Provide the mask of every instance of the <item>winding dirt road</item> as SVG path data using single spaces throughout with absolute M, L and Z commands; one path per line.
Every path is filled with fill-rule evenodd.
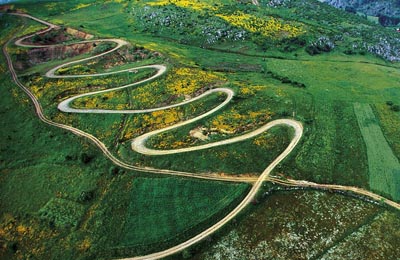
M 193 99 L 169 106 L 142 110 L 115 110 L 93 109 L 79 109 L 71 108 L 70 104 L 73 100 L 86 96 L 93 95 L 130 87 L 150 81 L 160 76 L 166 72 L 166 65 L 152 65 L 112 72 L 89 75 L 55 75 L 56 71 L 63 67 L 97 58 L 112 52 L 128 44 L 125 40 L 114 39 L 83 41 L 82 43 L 89 42 L 116 42 L 116 47 L 106 52 L 87 58 L 63 64 L 52 69 L 45 74 L 49 78 L 69 78 L 101 76 L 125 72 L 135 69 L 156 69 L 156 73 L 150 77 L 141 81 L 115 88 L 78 95 L 65 100 L 58 105 L 59 110 L 70 113 L 146 113 L 184 105 L 214 93 L 226 93 L 226 100 L 215 108 L 197 117 L 160 130 L 154 131 L 140 136 L 132 141 L 132 148 L 141 153 L 155 155 L 188 152 L 223 145 L 248 139 L 260 134 L 277 125 L 285 125 L 294 129 L 294 135 L 289 145 L 263 172 L 259 177 L 221 176 L 217 174 L 201 174 L 133 166 L 121 161 L 113 155 L 101 141 L 92 135 L 73 127 L 51 121 L 44 116 L 42 107 L 36 97 L 19 80 L 13 66 L 11 58 L 7 51 L 7 45 L 14 39 L 10 39 L 3 47 L 3 52 L 7 60 L 9 70 L 15 83 L 27 94 L 34 104 L 35 110 L 40 120 L 47 124 L 68 130 L 75 134 L 89 139 L 115 164 L 126 169 L 151 173 L 164 174 L 212 180 L 254 183 L 251 190 L 236 208 L 215 224 L 194 237 L 180 244 L 166 250 L 144 256 L 140 256 L 126 259 L 157 259 L 174 254 L 206 238 L 232 219 L 251 202 L 265 180 L 288 186 L 298 186 L 349 191 L 369 197 L 375 200 L 382 201 L 391 206 L 400 209 L 400 205 L 373 193 L 359 188 L 334 185 L 317 184 L 305 181 L 283 180 L 270 176 L 271 172 L 281 161 L 285 159 L 296 146 L 302 137 L 303 131 L 302 124 L 294 120 L 286 119 L 275 120 L 249 133 L 230 139 L 201 146 L 171 150 L 155 150 L 146 148 L 145 143 L 148 138 L 156 134 L 188 124 L 210 115 L 223 107 L 230 102 L 234 94 L 232 90 L 225 88 L 212 89 Z M 15 41 L 16 45 L 23 47 L 32 47 L 39 48 L 44 46 L 29 45 L 22 42 L 36 34 L 43 33 L 58 27 L 52 24 L 26 14 L 12 14 L 32 19 L 49 27 L 45 30 L 23 37 Z

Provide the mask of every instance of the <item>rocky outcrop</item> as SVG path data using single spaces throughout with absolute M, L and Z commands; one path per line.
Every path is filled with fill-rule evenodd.
M 66 32 L 71 35 L 77 38 L 82 39 L 89 40 L 93 38 L 93 35 L 89 34 L 86 33 L 72 28 L 66 28 Z
M 376 0 L 378 1 L 372 0 L 319 0 L 320 2 L 324 2 L 328 4 L 337 8 L 348 10 L 354 10 L 368 15 L 380 17 L 386 17 L 385 21 L 389 20 L 392 18 L 400 17 L 400 1 L 396 0 Z M 394 25 L 391 23 L 387 25 Z
M 92 51 L 94 47 L 93 43 L 86 43 L 84 44 L 75 44 L 63 46 L 48 47 L 28 50 L 28 54 L 30 63 L 35 64 L 42 63 L 51 60 L 60 59 L 64 59 L 70 57 L 72 57 Z
M 63 45 L 48 47 L 37 48 L 35 49 L 31 49 L 25 52 L 19 53 L 16 57 L 15 68 L 19 70 L 23 70 L 38 64 L 50 61 L 51 60 L 59 60 L 68 58 L 83 54 L 92 51 L 94 47 L 94 43 L 87 43 L 83 44 L 75 44 L 67 45 L 63 46 Z
M 30 67 L 34 65 L 50 61 L 51 60 L 64 59 L 72 57 L 93 51 L 97 45 L 93 42 L 82 43 L 78 43 L 66 45 L 59 43 L 75 40 L 88 40 L 93 38 L 93 35 L 75 29 L 62 27 L 62 28 L 55 29 L 47 32 L 37 34 L 25 41 L 24 44 L 42 45 L 41 48 L 30 49 L 20 53 L 17 56 L 16 68 L 22 70 Z

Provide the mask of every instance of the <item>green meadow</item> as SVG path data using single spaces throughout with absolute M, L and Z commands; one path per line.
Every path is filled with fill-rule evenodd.
M 359 187 L 400 202 L 400 113 L 395 108 L 400 104 L 399 63 L 369 50 L 379 45 L 382 37 L 391 43 L 398 35 L 367 20 L 332 8 L 312 0 L 292 1 L 287 5 L 272 8 L 263 0 L 259 8 L 248 1 L 168 1 L 158 4 L 153 1 L 20 1 L 11 7 L 61 26 L 73 28 L 94 35 L 94 39 L 121 38 L 131 44 L 104 57 L 68 67 L 58 72 L 67 75 L 115 71 L 151 64 L 167 65 L 167 73 L 151 82 L 122 90 L 78 99 L 72 104 L 74 108 L 142 109 L 175 104 L 214 88 L 227 87 L 236 92 L 233 100 L 222 109 L 198 122 L 152 137 L 146 145 L 158 149 L 169 149 L 200 145 L 226 139 L 252 131 L 264 124 L 280 118 L 295 119 L 303 124 L 304 134 L 296 148 L 271 174 L 285 178 Z M 130 171 L 114 165 L 88 140 L 40 122 L 29 99 L 12 81 L 4 56 L 0 56 L 0 73 L 2 89 L 0 112 L 2 121 L 0 139 L 0 259 L 104 259 L 130 257 L 164 250 L 183 242 L 209 227 L 230 212 L 245 196 L 251 184 L 191 179 Z M 48 79 L 43 75 L 51 68 L 66 62 L 91 56 L 113 46 L 91 45 L 86 52 L 50 57 L 10 43 L 6 47 L 12 58 L 21 82 L 38 98 L 47 119 L 78 128 L 96 137 L 120 160 L 135 166 L 229 176 L 257 176 L 289 145 L 293 130 L 279 125 L 261 135 L 242 142 L 189 153 L 160 156 L 147 156 L 131 150 L 131 140 L 145 133 L 196 117 L 221 104 L 226 97 L 217 93 L 181 107 L 141 114 L 85 114 L 63 113 L 56 108 L 60 101 L 75 95 L 112 88 L 142 80 L 155 72 L 148 70 L 74 79 Z M 203 242 L 175 255 L 171 259 L 207 259 L 219 254 L 234 259 L 249 259 L 258 250 L 285 259 L 298 253 L 298 259 L 318 259 L 335 253 L 343 259 L 357 251 L 364 256 L 376 251 L 376 259 L 394 259 L 400 255 L 392 246 L 398 244 L 398 213 L 357 196 L 332 194 L 328 191 L 292 191 L 270 183 L 265 185 L 251 205 L 233 221 Z M 1 44 L 14 35 L 19 36 L 42 29 L 41 25 L 27 19 L 1 14 L 0 19 Z M 82 47 L 71 34 L 70 41 L 61 46 Z M 193 136 L 193 130 L 202 131 L 209 139 L 202 140 Z M 240 252 L 232 257 L 229 247 Z M 254 20 L 246 24 L 246 14 Z M 371 237 L 379 239 L 366 245 Z M 273 33 L 264 30 L 266 23 Z
M 398 200 L 400 195 L 399 185 L 400 181 L 400 165 L 399 161 L 388 144 L 370 105 L 367 104 L 355 103 L 354 108 L 357 116 L 357 120 L 359 125 L 366 145 L 368 158 L 369 180 L 370 187 L 375 190 L 386 193 L 395 200 Z

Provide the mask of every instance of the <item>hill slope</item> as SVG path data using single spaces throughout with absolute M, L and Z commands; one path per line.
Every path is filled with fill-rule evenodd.
M 362 12 L 368 15 L 376 16 L 380 15 L 395 16 L 400 16 L 400 2 L 395 0 L 380 0 L 376 1 L 368 0 L 320 0 L 323 2 L 327 3 L 337 8 L 345 9 L 346 7 L 350 7 L 360 12 Z
M 173 105 L 201 96 L 210 89 L 229 88 L 235 93 L 230 103 L 197 122 L 150 137 L 146 145 L 154 149 L 177 149 L 219 142 L 249 133 L 276 119 L 295 119 L 304 126 L 304 135 L 295 150 L 271 173 L 275 177 L 263 183 L 263 189 L 239 217 L 197 246 L 189 248 L 172 259 L 190 258 L 200 250 L 208 251 L 219 237 L 224 237 L 210 252 L 228 259 L 274 256 L 284 259 L 296 255 L 300 258 L 320 258 L 326 255 L 351 256 L 360 251 L 377 259 L 395 259 L 400 257 L 399 249 L 392 250 L 399 241 L 399 214 L 381 205 L 390 199 L 400 201 L 399 181 L 400 138 L 399 37 L 393 31 L 370 22 L 364 18 L 313 0 L 273 0 L 269 1 L 231 0 L 214 1 L 160 0 L 127 1 L 109 0 L 28 1 L 10 6 L 14 11 L 27 12 L 61 27 L 26 41 L 32 44 L 62 43 L 59 47 L 25 48 L 9 43 L 7 47 L 20 80 L 35 96 L 41 105 L 45 116 L 55 122 L 78 128 L 97 138 L 115 158 L 133 166 L 129 170 L 116 167 L 89 141 L 43 124 L 34 116 L 31 103 L 12 81 L 4 59 L 0 66 L 5 91 L 0 109 L 5 123 L 0 134 L 2 140 L 0 162 L 0 258 L 9 259 L 107 259 L 137 256 L 168 249 L 193 237 L 223 218 L 242 200 L 251 185 L 245 183 L 221 182 L 221 178 L 237 181 L 257 179 L 269 163 L 286 148 L 294 132 L 283 125 L 243 142 L 175 155 L 148 156 L 132 150 L 132 138 L 196 117 L 220 105 L 227 97 L 217 93 L 179 107 Z M 59 64 L 105 52 L 116 46 L 109 42 L 79 43 L 79 35 L 94 35 L 93 39 L 116 38 L 126 41 L 127 45 L 102 57 L 58 69 L 55 75 L 72 76 L 80 73 L 80 78 L 47 78 L 45 73 Z M 1 43 L 15 34 L 21 36 L 44 28 L 32 20 L 4 14 L 0 16 Z M 148 64 L 164 64 L 168 71 L 147 84 L 107 92 L 103 91 L 149 78 L 155 71 L 137 69 Z M 116 114 L 64 113 L 57 108 L 66 99 L 94 91 L 98 94 L 82 96 L 72 104 L 73 108 L 88 110 L 113 110 Z M 377 202 L 339 188 L 339 195 L 328 187 L 342 187 L 368 190 L 385 198 Z M 182 171 L 207 180 L 195 180 L 180 176 L 161 176 L 168 170 Z M 167 107 L 171 108 L 140 114 L 126 114 L 119 111 Z M 318 191 L 303 187 L 311 182 L 328 185 Z M 132 171 L 134 166 L 151 171 L 143 173 Z M 96 78 L 90 74 L 108 72 Z M 214 258 L 199 254 L 199 259 Z M 153 172 L 152 168 L 166 170 Z

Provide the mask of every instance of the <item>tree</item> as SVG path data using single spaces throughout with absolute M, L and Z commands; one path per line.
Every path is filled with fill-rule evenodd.
M 355 8 L 350 6 L 346 6 L 345 9 L 345 11 L 351 13 L 356 14 L 357 12 Z
M 87 153 L 83 152 L 82 154 L 81 152 L 80 158 L 81 162 L 85 164 L 89 163 L 93 158 L 93 157 L 88 155 Z
M 120 169 L 119 168 L 115 166 L 111 166 L 109 169 L 109 173 L 112 175 L 117 175 L 120 171 Z
M 393 105 L 392 107 L 391 105 L 391 110 L 396 111 L 394 112 L 399 112 L 400 110 L 400 105 Z
M 386 27 L 389 26 L 395 26 L 400 22 L 400 18 L 396 17 L 391 17 L 384 15 L 378 15 L 378 20 L 381 25 Z
M 77 200 L 79 202 L 86 202 L 91 201 L 94 197 L 95 193 L 94 190 L 90 190 L 88 191 L 82 191 Z

